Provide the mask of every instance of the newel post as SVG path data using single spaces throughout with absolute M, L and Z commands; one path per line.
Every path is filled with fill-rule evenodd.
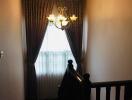
M 132 100 L 132 82 L 128 83 L 125 87 L 125 91 L 124 100 Z
M 91 98 L 91 86 L 90 75 L 91 74 L 87 73 L 83 75 L 83 100 L 90 100 Z
M 73 63 L 72 65 L 73 61 L 72 60 L 68 60 L 68 69 L 72 69 L 73 67 Z

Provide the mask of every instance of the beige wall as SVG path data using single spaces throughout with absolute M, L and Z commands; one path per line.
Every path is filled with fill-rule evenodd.
M 24 100 L 23 76 L 23 68 L 22 53 L 21 36 L 21 11 L 20 0 L 0 0 L 0 50 L 3 50 L 4 52 L 4 56 L 0 61 L 0 100 Z
M 86 60 L 87 64 L 87 69 L 86 67 L 87 72 L 90 72 L 92 81 L 102 81 L 119 80 L 123 80 L 132 79 L 132 0 L 88 0 L 87 4 L 88 24 L 88 48 Z

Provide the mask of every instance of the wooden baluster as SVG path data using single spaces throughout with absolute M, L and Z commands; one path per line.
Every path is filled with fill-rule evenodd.
M 115 100 L 120 100 L 120 91 L 121 87 L 120 86 L 116 86 L 116 91 Z
M 111 87 L 109 86 L 107 86 L 106 89 L 106 100 L 110 100 Z
M 100 100 L 100 93 L 101 89 L 102 88 L 98 87 L 96 89 L 96 100 Z

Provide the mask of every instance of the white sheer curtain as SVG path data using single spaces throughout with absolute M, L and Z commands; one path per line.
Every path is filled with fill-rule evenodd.
M 76 70 L 76 63 L 71 51 L 68 41 L 66 37 L 65 31 L 58 29 L 54 26 L 49 24 L 47 28 L 47 29 L 43 42 L 42 46 L 40 51 L 36 62 L 35 65 L 37 75 L 38 83 L 38 94 L 40 99 L 52 98 L 56 98 L 57 96 L 58 89 L 58 85 L 60 84 L 67 66 L 67 63 L 68 59 L 72 59 L 73 61 L 74 67 Z

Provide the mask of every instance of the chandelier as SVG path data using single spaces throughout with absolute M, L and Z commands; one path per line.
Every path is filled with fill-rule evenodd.
M 74 16 L 76 15 L 74 14 L 71 16 L 67 16 L 66 12 L 67 8 L 68 7 L 58 7 L 58 14 L 59 12 L 58 16 L 56 16 L 53 14 L 51 14 L 47 17 L 49 22 L 54 25 L 59 29 L 63 30 L 67 28 L 69 25 L 70 27 L 70 24 L 76 21 L 78 17 Z

